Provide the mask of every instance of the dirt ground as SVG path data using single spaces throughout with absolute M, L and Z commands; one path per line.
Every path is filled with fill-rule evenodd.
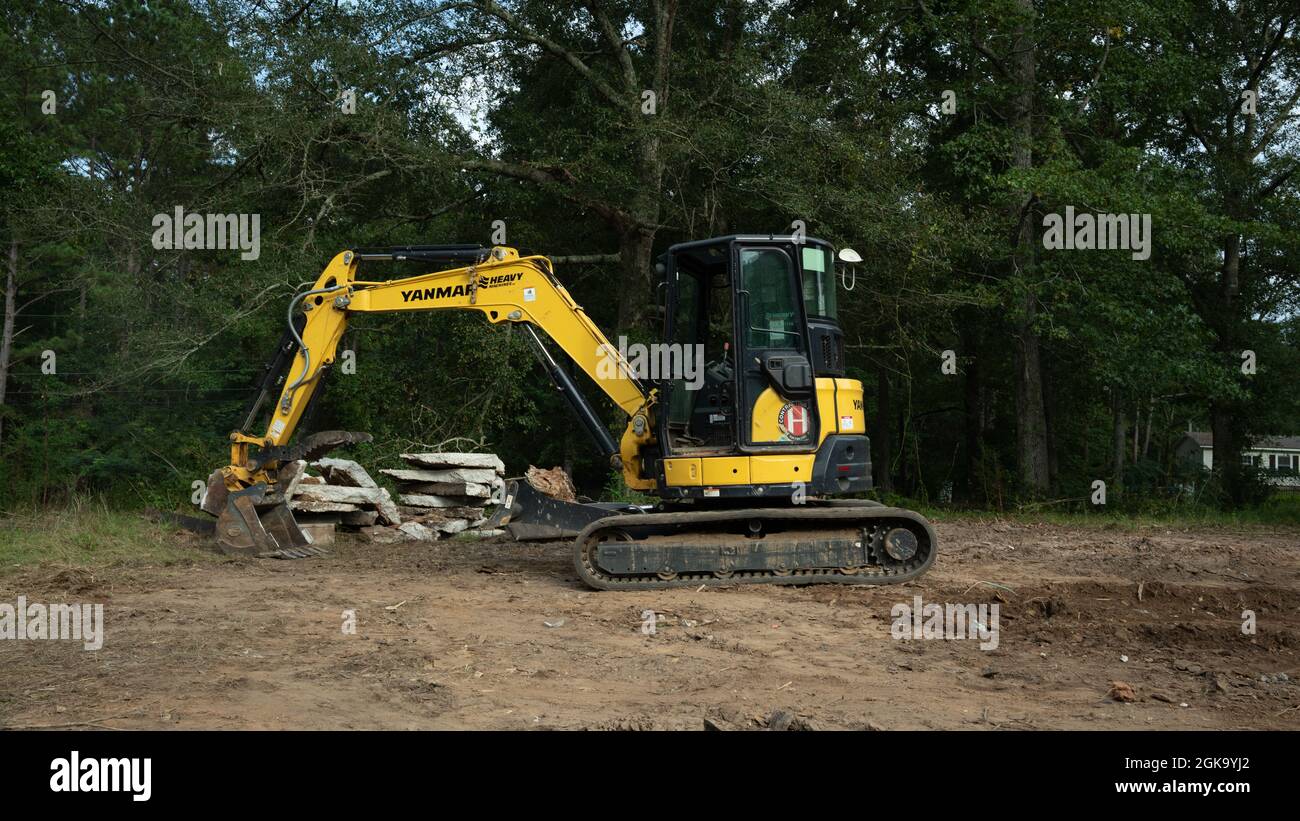
M 346 540 L 327 559 L 239 561 L 93 570 L 36 567 L 0 576 L 0 601 L 104 602 L 105 646 L 92 653 L 69 641 L 0 641 L 0 727 L 653 729 L 760 728 L 780 709 L 812 728 L 1108 728 L 1300 728 L 1300 532 L 1091 529 L 964 521 L 936 523 L 942 553 L 923 579 L 901 587 L 752 587 L 624 593 L 592 592 L 577 582 L 565 544 L 518 544 L 503 538 L 378 547 Z M 978 640 L 894 640 L 890 609 L 919 595 L 928 603 L 998 603 L 999 644 L 981 651 Z M 1131 703 L 1107 696 L 1117 680 L 1132 687 Z M 1254 610 L 1258 633 L 1244 636 L 1242 610 Z M 356 635 L 344 634 L 342 613 L 356 610 Z M 642 631 L 645 610 L 658 612 L 653 636 Z

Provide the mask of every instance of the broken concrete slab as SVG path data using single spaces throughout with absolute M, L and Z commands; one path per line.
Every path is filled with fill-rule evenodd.
M 332 485 L 299 485 L 296 499 L 311 502 L 330 502 L 357 505 L 376 505 L 382 501 L 387 492 L 379 488 L 368 488 L 348 487 Z
M 383 488 L 366 488 L 331 485 L 300 485 L 296 498 L 290 502 L 291 509 L 319 512 L 335 511 L 340 512 L 354 512 L 363 507 L 372 507 L 376 509 L 379 520 L 387 524 L 396 525 L 402 523 L 401 515 L 389 492 Z M 344 504 L 348 507 L 337 507 Z
M 377 511 L 371 510 L 359 510 L 354 512 L 349 512 L 341 514 L 340 523 L 352 527 L 362 527 L 374 525 L 378 519 L 378 515 Z
M 458 482 L 429 482 L 403 484 L 402 491 L 407 493 L 416 494 L 446 496 L 457 496 L 484 499 L 489 498 L 491 491 L 490 486 L 485 484 Z
M 384 469 L 380 472 L 402 482 L 429 483 L 437 482 L 490 484 L 498 477 L 492 469 L 477 468 L 449 468 L 445 469 Z
M 452 519 L 433 526 L 437 531 L 445 535 L 451 535 L 462 532 L 468 529 L 469 523 L 463 519 Z
M 445 496 L 421 494 L 408 494 L 399 494 L 399 499 L 404 505 L 423 508 L 448 508 L 468 506 L 472 505 L 475 500 L 464 497 Z
M 466 453 L 443 452 L 439 453 L 404 453 L 399 457 L 409 464 L 429 468 L 486 468 L 498 473 L 504 473 L 504 464 L 495 454 L 485 453 Z
M 393 544 L 410 540 L 409 536 L 395 528 L 375 525 L 361 528 L 360 533 L 363 538 L 375 544 Z
M 395 528 L 400 532 L 413 539 L 423 541 L 431 541 L 439 538 L 438 534 L 429 528 L 417 522 L 406 522 Z
M 306 476 L 306 462 L 302 460 L 297 460 L 282 467 L 279 472 L 279 481 L 283 488 L 282 498 L 288 500 L 293 498 L 298 486 Z
M 357 462 L 350 460 L 326 457 L 311 463 L 320 469 L 328 484 L 363 488 L 377 488 L 378 486 L 362 466 Z
M 400 525 L 402 522 L 402 517 L 388 490 L 380 488 L 379 491 L 379 497 L 374 504 L 380 521 L 390 525 Z
M 405 520 L 412 519 L 426 523 L 430 521 L 439 522 L 455 518 L 459 518 L 471 521 L 483 519 L 483 509 L 476 507 L 458 507 L 442 508 L 420 507 L 404 505 L 399 505 L 398 509 Z
M 293 511 L 300 511 L 308 513 L 339 513 L 356 512 L 361 509 L 355 504 L 350 503 L 312 500 L 300 497 L 288 501 L 288 507 Z
M 300 524 L 307 523 L 325 523 L 337 525 L 342 523 L 344 515 L 352 515 L 337 512 L 323 513 L 315 513 L 298 511 L 293 512 L 294 519 Z
M 329 547 L 335 543 L 335 524 L 315 522 L 312 523 L 299 523 L 299 527 L 308 538 L 314 547 Z

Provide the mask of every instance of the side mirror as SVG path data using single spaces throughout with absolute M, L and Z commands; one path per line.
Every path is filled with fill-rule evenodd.
M 840 261 L 850 266 L 862 262 L 861 256 L 852 248 L 845 247 L 840 250 L 837 256 Z M 843 270 L 841 272 L 842 285 L 846 291 L 852 291 L 856 283 L 856 270 L 850 267 L 847 271 Z

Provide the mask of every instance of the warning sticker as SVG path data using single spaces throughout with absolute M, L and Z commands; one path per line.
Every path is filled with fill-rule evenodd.
M 840 427 L 842 431 L 854 430 L 854 420 L 852 415 L 842 415 L 840 418 Z
M 536 289 L 532 287 L 524 289 L 523 293 L 525 302 L 531 302 L 536 300 Z

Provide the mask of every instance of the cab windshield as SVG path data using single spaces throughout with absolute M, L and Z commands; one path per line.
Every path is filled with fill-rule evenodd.
M 806 315 L 837 320 L 836 289 L 836 281 L 832 254 L 829 249 L 818 246 L 807 246 L 802 249 L 803 293 Z

